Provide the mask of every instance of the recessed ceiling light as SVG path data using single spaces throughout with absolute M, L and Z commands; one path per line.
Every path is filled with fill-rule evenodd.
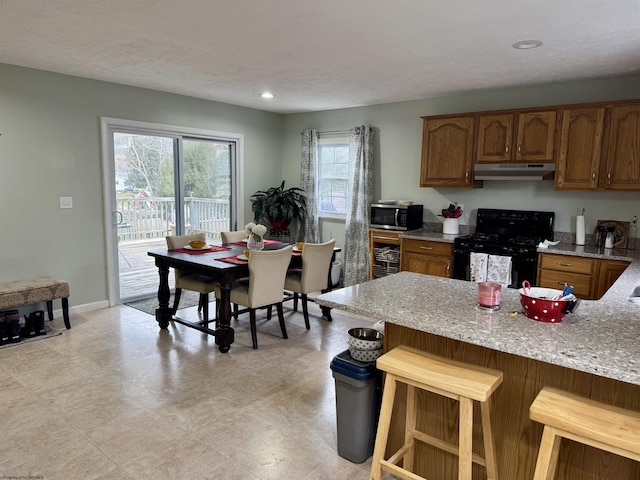
M 518 49 L 532 49 L 540 47 L 543 44 L 542 41 L 536 40 L 523 40 L 525 41 L 520 41 L 513 44 L 511 48 Z
M 270 99 L 274 98 L 274 95 L 272 93 L 268 92 L 264 92 L 263 94 L 262 92 L 260 96 L 265 99 Z

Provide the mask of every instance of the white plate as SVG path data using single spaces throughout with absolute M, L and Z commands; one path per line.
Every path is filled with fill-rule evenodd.
M 303 251 L 299 249 L 295 246 L 293 246 L 293 251 L 296 252 L 301 252 Z
M 242 239 L 241 242 L 246 243 L 248 242 L 248 239 L 244 238 L 246 239 Z
M 397 200 L 378 200 L 377 204 L 384 204 L 395 205 L 397 202 Z
M 240 255 L 239 254 L 236 258 L 240 260 L 248 261 L 250 259 L 243 254 Z
M 212 247 L 212 245 L 205 245 L 204 247 L 198 248 L 194 248 L 189 245 L 182 247 L 187 250 L 193 250 L 195 251 L 204 250 L 208 249 Z

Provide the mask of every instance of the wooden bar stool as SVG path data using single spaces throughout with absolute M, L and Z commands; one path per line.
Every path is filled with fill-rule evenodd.
M 415 480 L 423 478 L 413 473 L 415 440 L 428 444 L 458 456 L 458 480 L 472 480 L 472 462 L 485 466 L 488 479 L 497 480 L 497 466 L 490 417 L 490 397 L 502 381 L 503 374 L 499 371 L 443 358 L 400 345 L 377 359 L 377 368 L 386 372 L 382 403 L 370 477 L 373 480 L 380 480 L 385 471 L 400 478 Z M 460 407 L 459 432 L 459 443 L 455 445 L 420 431 L 416 430 L 417 388 L 459 401 Z M 397 382 L 407 384 L 407 400 L 404 445 L 387 460 L 383 458 L 386 450 Z M 472 452 L 473 408 L 473 400 L 480 402 L 484 445 L 484 458 Z M 402 467 L 397 465 L 402 459 Z
M 530 418 L 545 425 L 533 480 L 551 480 L 555 478 L 561 438 L 565 438 L 640 462 L 640 413 L 601 403 L 553 388 L 544 387 L 540 392 L 530 407 Z

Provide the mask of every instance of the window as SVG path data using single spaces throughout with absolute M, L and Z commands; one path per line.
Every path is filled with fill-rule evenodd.
M 317 144 L 318 174 L 318 208 L 320 216 L 335 216 L 342 217 L 346 215 L 347 192 L 347 186 L 349 175 L 349 146 L 348 139 L 342 138 L 332 138 L 330 139 L 319 139 Z

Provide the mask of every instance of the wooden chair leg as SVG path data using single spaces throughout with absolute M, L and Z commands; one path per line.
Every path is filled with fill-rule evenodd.
M 256 324 L 256 310 L 252 308 L 251 308 L 249 314 L 250 312 L 250 327 L 252 339 L 253 349 L 258 349 L 257 333 Z
M 484 446 L 484 454 L 487 476 L 487 480 L 498 480 L 497 464 L 494 438 L 492 428 L 490 411 L 491 411 L 491 396 L 485 402 L 481 402 L 481 413 L 482 427 Z
M 276 307 L 280 326 L 283 338 L 284 339 L 288 339 L 285 322 L 284 320 L 283 309 L 283 303 L 281 302 L 276 304 Z
M 557 463 L 560 446 L 561 438 L 553 427 L 545 426 L 540 446 L 533 480 L 554 480 L 557 467 Z
M 172 310 L 172 315 L 175 315 L 179 306 L 180 299 L 181 297 L 181 293 L 182 289 L 181 288 L 177 288 L 175 289 L 174 300 L 174 304 Z
M 402 461 L 402 468 L 411 472 L 413 472 L 415 445 L 414 434 L 416 430 L 417 391 L 415 387 L 407 384 L 406 401 L 405 432 L 404 444 L 410 446 Z
M 473 400 L 461 396 L 459 401 L 460 405 L 459 426 L 459 471 L 458 475 L 459 480 L 472 480 L 472 449 L 473 427 Z
M 203 324 L 206 328 L 207 327 L 209 322 L 209 301 L 208 294 L 201 294 L 204 295 L 203 308 Z
M 208 295 L 206 294 L 202 294 L 202 292 L 199 296 L 198 313 L 200 313 L 203 309 L 205 305 L 208 301 Z
M 293 294 L 293 309 L 296 313 L 297 312 L 298 306 L 298 294 L 299 293 L 295 292 Z
M 302 305 L 303 309 L 303 314 L 305 322 L 306 330 L 310 330 L 309 316 L 308 313 L 308 301 L 307 294 L 301 294 Z
M 387 444 L 396 388 L 396 378 L 391 374 L 387 374 L 385 381 L 378 426 L 373 455 L 370 476 L 370 480 L 381 480 L 382 475 L 382 471 L 380 467 L 380 463 L 384 456 Z

